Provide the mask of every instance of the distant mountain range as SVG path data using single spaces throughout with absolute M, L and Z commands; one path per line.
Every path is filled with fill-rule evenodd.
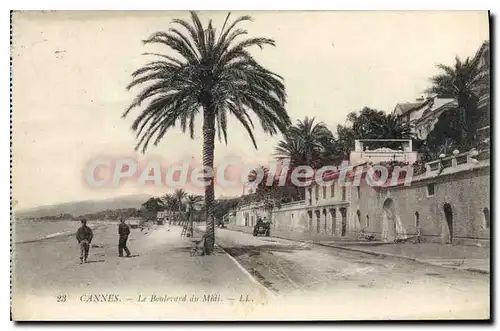
M 126 208 L 134 208 L 139 209 L 144 202 L 148 200 L 151 196 L 146 194 L 139 195 L 132 195 L 113 198 L 102 200 L 94 200 L 71 202 L 57 204 L 37 207 L 26 209 L 14 210 L 14 216 L 21 218 L 29 218 L 49 216 L 56 216 L 62 214 L 70 214 L 74 216 L 78 216 L 86 214 L 95 213 L 106 210 L 110 210 Z

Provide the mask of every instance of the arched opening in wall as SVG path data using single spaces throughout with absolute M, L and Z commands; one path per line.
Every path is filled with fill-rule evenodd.
M 358 224 L 361 228 L 361 214 L 359 208 L 356 212 L 356 216 L 357 226 Z
M 451 205 L 449 203 L 445 203 L 443 206 L 444 216 L 445 214 L 446 227 L 444 235 L 444 242 L 447 243 L 453 243 L 453 213 Z
M 316 183 L 315 185 L 315 200 L 318 201 L 319 197 L 319 187 Z
M 368 228 L 370 224 L 370 220 L 369 215 L 366 215 L 366 220 L 365 227 Z
M 336 222 L 337 224 L 336 217 L 336 209 L 334 208 L 330 208 L 331 219 L 332 225 L 332 235 L 335 235 L 336 233 Z
M 414 224 L 415 228 L 417 228 L 418 229 L 420 225 L 420 218 L 419 213 L 417 210 L 414 215 Z
M 317 210 L 315 211 L 316 217 L 316 233 L 320 233 L 320 220 L 321 214 L 319 210 Z
M 309 232 L 312 232 L 312 226 L 313 216 L 313 212 L 309 210 L 307 213 L 308 215 L 308 228 Z
M 322 214 L 323 222 L 324 222 L 323 224 L 324 232 L 325 234 L 329 233 L 327 231 L 327 213 L 326 209 L 323 209 Z
M 484 227 L 487 229 L 491 228 L 490 227 L 490 212 L 488 208 L 484 208 L 483 211 L 484 223 Z
M 383 215 L 382 238 L 383 240 L 391 242 L 395 240 L 397 235 L 396 228 L 396 210 L 394 202 L 392 199 L 389 198 L 384 201 L 383 206 Z
M 308 201 L 309 203 L 307 204 L 312 205 L 312 189 L 310 188 L 308 188 Z
M 345 236 L 346 235 L 347 225 L 347 209 L 343 207 L 339 209 L 339 210 L 341 214 L 341 236 Z

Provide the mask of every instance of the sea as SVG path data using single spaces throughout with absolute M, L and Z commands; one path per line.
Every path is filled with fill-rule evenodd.
M 12 243 L 18 243 L 27 242 L 40 240 L 62 236 L 74 235 L 81 224 L 79 221 L 69 220 L 22 220 L 14 219 L 11 226 L 12 232 Z M 88 222 L 88 227 L 95 228 L 105 224 L 116 223 L 111 221 L 101 221 L 97 222 Z

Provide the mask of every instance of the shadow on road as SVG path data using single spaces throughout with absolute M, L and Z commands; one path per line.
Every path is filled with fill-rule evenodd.
M 292 253 L 299 250 L 310 250 L 311 248 L 306 246 L 292 245 L 260 245 L 256 246 L 252 245 L 243 245 L 241 246 L 234 246 L 232 247 L 224 246 L 224 250 L 226 250 L 231 256 L 236 257 L 246 254 L 253 256 L 258 255 L 262 252 L 264 252 L 272 254 L 272 252 L 279 252 Z
M 124 256 L 124 258 L 131 258 L 141 256 L 138 254 L 133 254 L 129 256 Z

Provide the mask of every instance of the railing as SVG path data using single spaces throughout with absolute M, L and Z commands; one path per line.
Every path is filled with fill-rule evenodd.
M 388 152 L 380 151 L 365 151 L 361 152 L 350 152 L 350 159 L 352 164 L 357 164 L 365 162 L 371 162 L 376 163 L 390 161 L 397 161 L 407 163 L 414 163 L 417 158 L 417 152 L 397 151 L 392 151 Z
M 280 209 L 284 209 L 283 208 L 296 206 L 303 205 L 305 204 L 305 200 L 298 200 L 300 201 L 295 201 L 281 204 L 280 207 Z
M 477 152 L 478 151 L 471 152 L 467 152 L 453 155 L 436 160 L 429 162 L 425 163 L 426 172 L 441 171 L 447 168 L 454 168 L 459 165 L 468 164 L 473 164 L 478 163 L 475 161 L 485 160 L 490 158 L 489 150 Z

